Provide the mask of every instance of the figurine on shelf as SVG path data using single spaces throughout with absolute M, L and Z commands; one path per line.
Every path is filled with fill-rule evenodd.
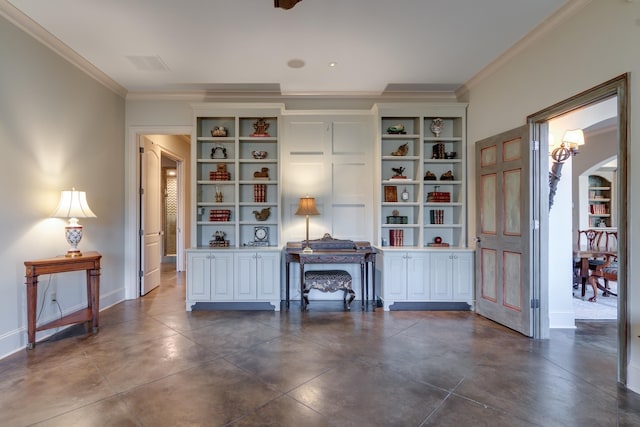
M 425 172 L 424 179 L 425 180 L 435 180 L 437 179 L 435 174 L 432 172 L 428 170 Z
M 259 211 L 253 211 L 253 213 L 257 221 L 266 221 L 270 215 L 270 206 Z
M 391 153 L 392 156 L 405 156 L 407 155 L 409 150 L 409 146 L 408 143 L 406 143 L 404 144 L 399 146 L 397 150 Z
M 210 158 L 213 159 L 218 158 L 222 158 L 226 159 L 227 157 L 227 152 L 226 148 L 221 145 L 215 145 L 211 150 Z M 218 150 L 221 150 L 221 156 L 219 153 L 218 155 Z
M 260 118 L 256 120 L 256 121 L 253 125 L 254 129 L 254 133 L 253 133 L 249 136 L 256 137 L 268 137 L 267 129 L 269 128 L 269 125 L 264 118 Z
M 430 124 L 430 129 L 436 137 L 439 137 L 444 125 L 443 120 L 440 118 L 435 118 L 434 120 L 433 118 L 431 125 Z
M 447 181 L 453 181 L 454 179 L 454 177 L 451 170 L 449 170 L 441 175 L 440 180 Z
M 211 135 L 214 137 L 226 137 L 227 135 L 227 131 L 225 127 L 221 126 L 215 126 L 211 131 Z
M 394 125 L 387 128 L 387 133 L 390 134 L 406 134 L 406 133 L 404 125 L 400 124 L 396 124 L 398 125 Z
M 265 167 L 263 167 L 262 166 L 261 171 L 255 171 L 254 174 L 254 179 L 267 180 L 269 179 L 269 168 Z
M 404 179 L 407 177 L 402 174 L 405 170 L 405 168 L 403 167 L 392 168 L 394 167 L 391 168 L 395 175 L 392 176 L 392 179 Z

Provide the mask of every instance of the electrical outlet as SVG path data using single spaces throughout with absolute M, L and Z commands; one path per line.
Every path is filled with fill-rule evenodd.
M 51 303 L 56 303 L 57 301 L 57 296 L 56 292 L 52 292 L 50 295 L 50 299 Z

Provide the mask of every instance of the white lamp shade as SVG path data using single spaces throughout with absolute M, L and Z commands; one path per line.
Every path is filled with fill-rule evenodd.
M 579 146 L 584 145 L 584 135 L 582 129 L 578 129 L 574 130 L 567 130 L 564 135 L 562 141 L 570 148 L 575 148 Z
M 62 191 L 59 203 L 57 207 L 51 215 L 51 217 L 62 218 L 95 218 L 96 216 L 91 210 L 86 199 L 86 193 L 83 191 L 77 191 L 74 189 L 70 191 Z

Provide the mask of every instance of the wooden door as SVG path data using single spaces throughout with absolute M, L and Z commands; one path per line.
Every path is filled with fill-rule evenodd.
M 142 155 L 141 181 L 142 185 L 141 209 L 143 237 L 143 247 L 141 264 L 143 268 L 140 286 L 140 295 L 144 295 L 160 285 L 160 271 L 162 252 L 162 225 L 161 216 L 162 212 L 161 197 L 161 148 L 145 137 L 144 148 Z
M 533 336 L 531 305 L 532 286 L 531 275 L 531 208 L 532 180 L 530 162 L 529 127 L 525 126 L 476 142 L 476 195 L 477 209 L 476 226 L 478 237 L 476 272 L 476 310 L 479 314 L 528 336 Z

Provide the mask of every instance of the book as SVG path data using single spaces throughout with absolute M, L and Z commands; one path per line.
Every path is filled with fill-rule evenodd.
M 387 202 L 397 202 L 398 200 L 397 191 L 397 187 L 395 186 L 384 186 L 384 201 Z

